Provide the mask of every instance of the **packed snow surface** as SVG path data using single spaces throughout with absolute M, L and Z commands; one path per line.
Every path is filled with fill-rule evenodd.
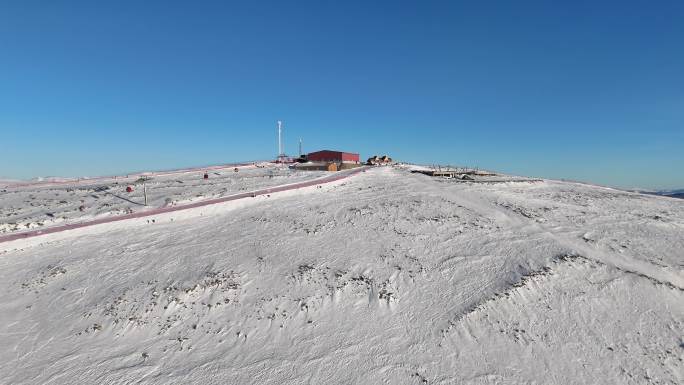
M 53 178 L 25 184 L 10 183 L 0 184 L 0 234 L 84 221 L 125 214 L 226 196 L 237 193 L 313 179 L 323 176 L 325 172 L 305 172 L 291 170 L 284 166 L 272 164 L 263 164 L 259 166 L 235 167 L 206 170 L 199 169 L 179 172 L 137 174 L 132 176 L 74 180 Z M 144 190 L 147 189 L 148 205 L 145 207 Z M 149 178 L 143 188 L 141 178 Z M 131 187 L 133 191 L 127 192 L 126 187 Z M 204 179 L 205 171 L 208 178 Z
M 234 202 L 0 244 L 0 382 L 9 384 L 64 383 L 236 384 L 682 384 L 684 380 L 684 201 L 557 181 L 482 183 L 440 179 L 410 172 L 405 168 L 379 167 L 338 182 Z M 53 210 L 61 199 L 70 202 L 66 190 L 35 191 L 28 187 L 1 196 L 3 213 L 8 211 L 5 199 L 12 199 L 15 216 L 31 223 L 45 210 Z M 193 199 L 194 195 L 268 179 L 257 171 L 253 174 L 240 172 L 208 189 L 195 188 L 176 199 Z M 96 190 L 77 193 L 93 207 L 102 201 L 121 206 L 116 199 Z M 157 187 L 177 192 L 172 178 Z M 177 185 L 203 184 L 196 176 Z

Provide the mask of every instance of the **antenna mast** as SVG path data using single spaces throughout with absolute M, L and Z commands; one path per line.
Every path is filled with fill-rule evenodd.
M 302 150 L 302 140 L 300 137 L 299 142 L 299 156 L 301 157 L 303 155 Z
M 278 157 L 282 157 L 284 154 L 283 148 L 282 145 L 282 137 L 281 139 L 282 133 L 282 121 L 278 120 L 277 122 L 278 138 Z
M 284 151 L 284 144 L 282 140 L 283 122 L 279 120 L 277 121 L 278 143 L 278 154 L 277 161 L 275 162 L 281 163 L 285 163 L 289 162 L 289 158 L 287 156 Z

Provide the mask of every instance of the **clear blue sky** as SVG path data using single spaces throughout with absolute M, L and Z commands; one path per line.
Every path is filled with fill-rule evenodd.
M 269 158 L 276 154 L 275 120 L 285 121 L 287 152 L 296 153 L 298 137 L 303 137 L 305 150 L 336 149 L 360 152 L 362 157 L 387 153 L 401 161 L 467 165 L 527 175 L 580 180 L 621 187 L 684 188 L 684 1 L 440 1 L 296 1 L 194 1 L 0 1 L 0 176 L 12 178 L 93 175 Z

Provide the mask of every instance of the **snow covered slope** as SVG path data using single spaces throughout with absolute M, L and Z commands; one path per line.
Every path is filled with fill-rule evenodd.
M 8 184 L 0 187 L 0 233 L 12 233 L 37 228 L 44 229 L 52 226 L 98 219 L 210 199 L 282 184 L 299 182 L 314 179 L 323 176 L 325 172 L 306 172 L 291 170 L 282 165 L 265 163 L 262 167 L 247 166 L 239 167 L 236 173 L 233 166 L 220 168 L 208 168 L 208 179 L 203 179 L 204 169 L 156 174 L 147 173 L 128 176 L 75 180 L 61 180 L 53 179 L 39 183 Z M 143 185 L 134 183 L 142 176 L 151 178 L 147 183 L 148 206 L 144 205 Z M 131 193 L 126 192 L 126 186 L 134 187 Z
M 384 166 L 332 184 L 158 216 L 155 221 L 128 221 L 0 244 L 0 382 L 9 384 L 64 383 L 226 384 L 379 383 L 409 384 L 676 384 L 684 382 L 684 201 L 554 181 L 483 184 L 438 179 Z

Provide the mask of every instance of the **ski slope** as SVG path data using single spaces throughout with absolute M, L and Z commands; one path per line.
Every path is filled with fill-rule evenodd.
M 439 179 L 411 173 L 407 167 L 381 167 L 332 183 L 248 199 L 0 244 L 0 382 L 10 384 L 133 383 L 156 384 L 350 384 L 678 384 L 684 382 L 684 201 L 565 182 L 545 181 L 481 183 Z

